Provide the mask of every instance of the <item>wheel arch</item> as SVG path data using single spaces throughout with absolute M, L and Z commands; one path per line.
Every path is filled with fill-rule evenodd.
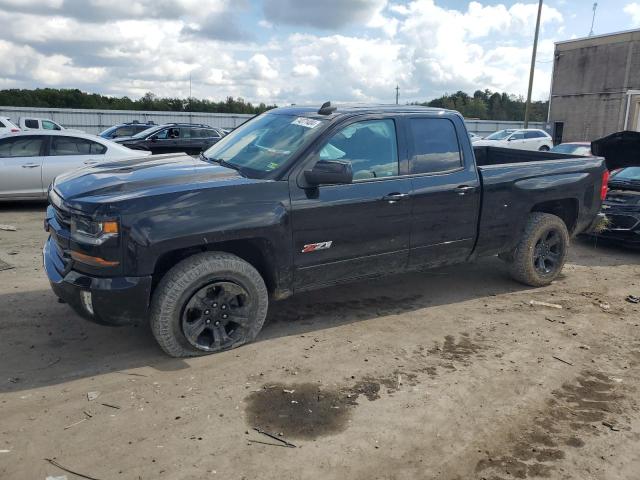
M 266 238 L 247 238 L 186 247 L 168 251 L 162 254 L 155 262 L 153 273 L 152 293 L 164 275 L 175 265 L 193 255 L 205 252 L 223 252 L 233 254 L 244 260 L 255 268 L 261 275 L 269 292 L 274 293 L 278 291 L 278 280 L 277 267 L 274 260 L 273 247 Z
M 566 226 L 570 234 L 576 229 L 579 210 L 579 203 L 577 199 L 571 198 L 565 198 L 563 199 L 550 200 L 536 204 L 531 208 L 530 213 L 539 212 L 552 214 L 562 219 Z

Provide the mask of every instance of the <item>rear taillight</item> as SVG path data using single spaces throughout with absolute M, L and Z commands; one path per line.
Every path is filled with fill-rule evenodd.
M 20 132 L 20 129 L 11 129 L 11 133 L 16 133 Z
M 608 189 L 608 183 L 610 176 L 609 170 L 605 170 L 602 175 L 602 183 L 600 193 L 601 200 L 603 200 L 604 201 L 607 195 Z

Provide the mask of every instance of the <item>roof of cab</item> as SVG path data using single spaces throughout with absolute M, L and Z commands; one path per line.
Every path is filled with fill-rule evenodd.
M 350 104 L 348 105 L 331 105 L 336 108 L 332 113 L 324 114 L 319 113 L 320 106 L 297 106 L 281 107 L 267 111 L 270 113 L 297 116 L 332 119 L 344 115 L 387 113 L 446 113 L 460 115 L 455 111 L 446 109 L 414 105 L 378 104 Z

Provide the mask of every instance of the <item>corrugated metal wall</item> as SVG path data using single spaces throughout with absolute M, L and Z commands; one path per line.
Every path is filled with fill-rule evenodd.
M 152 121 L 158 124 L 173 122 L 200 123 L 217 127 L 230 128 L 238 126 L 254 115 L 215 113 L 143 111 L 75 109 L 40 108 L 20 107 L 0 107 L 0 116 L 8 117 L 16 123 L 20 117 L 26 117 L 49 118 L 68 128 L 80 129 L 89 133 L 96 134 L 115 124 L 138 120 L 142 123 Z M 466 120 L 468 131 L 484 136 L 501 129 L 512 128 L 522 128 L 523 122 L 476 120 Z M 540 122 L 530 122 L 530 128 L 544 128 L 545 124 Z
M 65 127 L 83 130 L 88 133 L 96 134 L 115 124 L 136 121 L 143 123 L 152 121 L 158 124 L 174 122 L 189 123 L 199 123 L 217 127 L 230 128 L 238 126 L 254 115 L 244 114 L 235 114 L 184 112 L 140 111 L 113 110 L 73 109 L 12 107 L 0 107 L 0 116 L 8 117 L 17 124 L 20 117 L 31 117 L 52 119 Z

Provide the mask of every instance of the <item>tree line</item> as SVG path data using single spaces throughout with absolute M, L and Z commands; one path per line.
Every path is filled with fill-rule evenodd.
M 186 111 L 218 113 L 237 113 L 256 114 L 261 113 L 276 106 L 263 103 L 255 105 L 240 98 L 227 97 L 226 100 L 217 102 L 205 99 L 191 98 L 187 99 L 179 98 L 159 97 L 150 92 L 139 99 L 134 100 L 126 96 L 122 97 L 113 97 L 92 93 L 87 93 L 77 89 L 60 89 L 44 88 L 31 90 L 25 89 L 12 89 L 0 90 L 0 105 L 5 106 L 55 108 L 75 108 L 92 109 L 125 110 L 169 111 L 182 112 Z
M 525 104 L 525 97 L 495 92 L 487 89 L 475 91 L 472 96 L 460 91 L 453 94 L 447 94 L 430 101 L 416 104 L 433 107 L 450 109 L 459 111 L 465 118 L 487 120 L 507 120 L 520 121 L 524 120 Z M 534 101 L 531 105 L 529 120 L 542 122 L 547 120 L 548 102 Z
M 217 102 L 212 100 L 192 98 L 187 99 L 181 98 L 159 97 L 150 92 L 136 100 L 126 97 L 113 97 L 92 93 L 87 93 L 77 89 L 60 89 L 45 88 L 32 90 L 26 89 L 12 89 L 0 90 L 0 106 L 58 108 L 74 108 L 120 110 L 172 111 L 180 112 L 189 111 L 197 112 L 258 114 L 277 106 L 263 103 L 255 105 L 240 98 L 227 97 L 226 100 Z M 477 90 L 472 96 L 462 91 L 442 96 L 431 101 L 413 104 L 457 110 L 466 118 L 489 120 L 524 120 L 525 101 L 523 97 L 487 90 Z M 548 102 L 532 101 L 530 121 L 546 121 Z

